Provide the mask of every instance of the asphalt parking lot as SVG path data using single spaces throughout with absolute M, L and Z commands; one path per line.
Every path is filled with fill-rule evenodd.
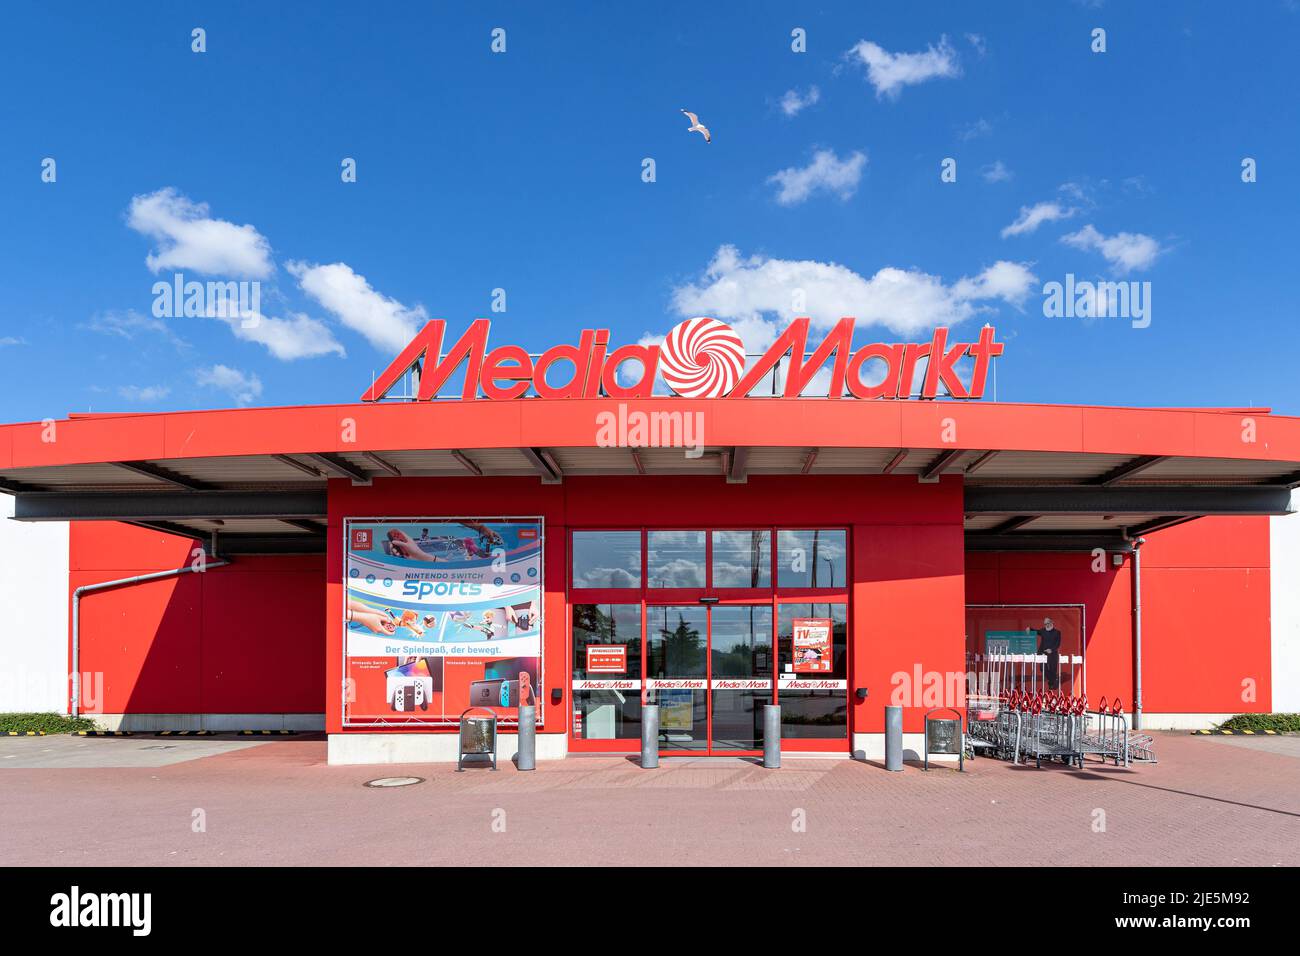
M 839 864 L 1220 865 L 1300 865 L 1300 738 L 1227 738 L 1159 734 L 1159 764 L 1125 768 L 1089 762 L 1083 770 L 1023 767 L 986 759 L 967 764 L 967 771 L 906 769 L 901 775 L 849 760 L 787 759 L 778 771 L 743 760 L 675 759 L 650 772 L 621 757 L 571 757 L 523 774 L 503 759 L 499 773 L 480 767 L 458 774 L 452 765 L 327 766 L 323 738 L 37 738 L 0 738 L 0 865 L 394 864 L 501 865 L 524 859 L 535 864 Z M 414 786 L 378 789 L 363 786 L 378 776 L 424 777 Z

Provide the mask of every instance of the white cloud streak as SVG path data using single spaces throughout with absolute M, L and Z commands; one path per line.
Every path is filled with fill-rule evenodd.
M 342 262 L 324 265 L 292 261 L 286 264 L 286 270 L 296 278 L 302 290 L 346 326 L 362 335 L 378 349 L 396 353 L 406 345 L 429 317 L 423 306 L 409 307 L 376 291 L 366 279 Z
M 918 84 L 937 78 L 953 78 L 961 75 L 961 67 L 956 52 L 946 36 L 942 36 L 937 46 L 929 45 L 925 51 L 910 53 L 891 53 L 874 42 L 863 39 L 848 51 L 847 56 L 858 61 L 867 71 L 867 78 L 875 89 L 877 98 L 897 99 L 905 86 Z
M 1078 211 L 1072 207 L 1065 207 L 1055 201 L 1043 201 L 1030 206 L 1022 206 L 1016 219 L 1010 224 L 1001 230 L 1001 237 L 1005 238 L 1033 233 L 1041 224 L 1072 218 Z
M 132 229 L 155 240 L 159 250 L 146 256 L 147 267 L 156 274 L 164 270 L 190 270 L 210 275 L 258 279 L 268 277 L 274 269 L 269 242 L 251 225 L 239 225 L 211 217 L 208 204 L 194 202 L 170 186 L 150 194 L 134 196 L 128 211 L 127 222 Z
M 1091 223 L 1077 231 L 1061 237 L 1061 242 L 1079 249 L 1099 252 L 1117 272 L 1124 273 L 1144 270 L 1150 267 L 1164 250 L 1156 239 L 1145 234 L 1122 232 L 1109 236 L 1100 233 Z
M 195 371 L 196 380 L 199 385 L 216 389 L 226 393 L 241 405 L 249 404 L 262 394 L 262 382 L 255 374 L 243 372 L 222 364 L 216 364 L 208 368 L 200 368 Z
M 775 199 L 778 204 L 788 206 L 800 204 L 819 192 L 831 193 L 844 202 L 855 193 L 867 162 L 865 153 L 858 151 L 841 160 L 832 150 L 817 150 L 809 164 L 803 167 L 792 167 L 779 171 L 768 178 L 767 182 L 778 186 Z
M 861 325 L 878 325 L 898 335 L 910 336 L 943 325 L 952 325 L 989 310 L 992 304 L 999 301 L 1019 308 L 1038 282 L 1026 264 L 1000 260 L 977 275 L 946 284 L 940 277 L 917 270 L 886 267 L 868 278 L 841 264 L 808 260 L 786 260 L 755 256 L 744 258 L 733 245 L 721 246 L 699 280 L 675 288 L 672 299 L 673 311 L 684 317 L 706 315 L 730 321 L 751 349 L 769 345 L 778 331 L 777 324 L 797 315 L 808 315 L 817 327 L 829 328 L 843 316 L 854 316 Z

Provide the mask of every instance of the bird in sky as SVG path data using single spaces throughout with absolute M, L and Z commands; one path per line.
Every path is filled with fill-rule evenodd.
M 700 123 L 697 114 L 681 108 L 680 112 L 687 116 L 692 125 L 688 128 L 688 132 L 698 132 L 702 134 L 706 143 L 711 143 L 711 135 L 709 129 Z

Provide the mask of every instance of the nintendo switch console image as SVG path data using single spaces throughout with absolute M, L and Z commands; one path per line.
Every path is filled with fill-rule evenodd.
M 490 679 L 470 682 L 470 705 L 484 707 L 508 707 L 517 706 L 519 701 L 519 680 Z
M 428 712 L 434 692 L 442 689 L 442 663 L 440 659 L 424 657 L 385 671 L 387 683 L 386 693 L 389 707 L 396 713 Z

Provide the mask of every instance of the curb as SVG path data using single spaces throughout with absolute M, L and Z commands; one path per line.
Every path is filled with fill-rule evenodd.
M 1260 731 L 1248 730 L 1235 731 L 1231 730 L 1198 730 L 1191 731 L 1191 735 L 1221 735 L 1225 736 L 1246 735 L 1269 735 L 1271 736 L 1280 735 L 1280 732 L 1273 730 L 1262 730 Z
M 42 731 L 8 731 L 6 736 L 13 737 L 18 737 L 23 736 L 27 737 L 42 736 L 46 736 L 48 732 Z
M 154 732 L 154 736 L 214 736 L 216 732 L 205 730 L 198 730 L 196 731 L 160 731 Z
M 236 735 L 243 736 L 259 736 L 282 735 L 296 735 L 297 731 L 287 730 L 245 730 L 243 731 L 238 731 Z
M 134 735 L 133 732 L 119 731 L 93 730 L 95 731 L 80 731 L 72 732 L 72 735 L 86 737 L 129 737 Z

